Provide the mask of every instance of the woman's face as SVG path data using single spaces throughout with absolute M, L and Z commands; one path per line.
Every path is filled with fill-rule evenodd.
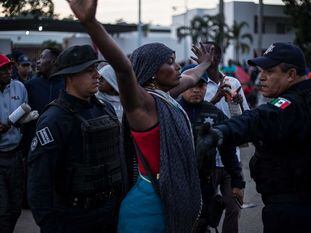
M 176 57 L 174 52 L 169 58 L 166 63 L 163 64 L 160 68 L 155 75 L 155 79 L 157 87 L 161 90 L 166 92 L 175 87 L 179 84 L 179 79 L 181 78 L 180 73 L 180 68 L 181 68 L 175 61 Z

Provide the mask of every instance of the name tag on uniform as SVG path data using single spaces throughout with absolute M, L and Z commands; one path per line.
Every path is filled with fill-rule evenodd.
M 50 143 L 54 141 L 54 139 L 48 127 L 46 127 L 36 132 L 36 134 L 41 145 L 43 146 Z

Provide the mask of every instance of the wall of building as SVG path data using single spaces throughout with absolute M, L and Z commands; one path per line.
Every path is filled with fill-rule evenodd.
M 262 50 L 266 49 L 271 43 L 276 42 L 293 42 L 295 36 L 293 31 L 289 23 L 291 18 L 284 14 L 282 5 L 268 5 L 264 4 L 264 14 L 265 32 L 263 35 Z M 248 23 L 248 27 L 246 27 L 242 30 L 242 34 L 246 33 L 250 33 L 253 38 L 253 42 L 250 46 L 250 52 L 246 54 L 240 54 L 240 61 L 246 60 L 253 57 L 254 53 L 257 49 L 258 40 L 258 35 L 255 31 L 255 19 L 258 14 L 258 5 L 253 2 L 246 2 L 232 1 L 230 2 L 225 2 L 224 7 L 225 22 L 228 26 L 232 26 L 235 21 L 240 22 L 244 21 Z M 212 9 L 193 9 L 188 12 L 188 19 L 189 23 L 196 14 L 202 16 L 206 14 L 215 15 L 219 12 L 217 7 Z M 175 33 L 176 37 L 176 29 L 180 26 L 184 25 L 184 14 L 178 15 L 172 16 L 172 33 Z M 234 46 L 233 44 L 229 46 L 224 55 L 224 62 L 226 63 L 229 59 L 233 59 L 235 56 Z M 279 23 L 283 23 L 286 25 L 278 25 L 281 27 L 285 26 L 285 33 L 281 34 L 279 31 L 277 34 L 277 24 L 281 24 Z M 189 46 L 191 42 L 190 40 Z

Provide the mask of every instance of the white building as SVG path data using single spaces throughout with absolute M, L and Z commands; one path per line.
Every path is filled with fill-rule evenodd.
M 291 29 L 289 16 L 285 15 L 283 11 L 284 7 L 283 5 L 264 5 L 263 10 L 263 34 L 262 49 L 265 50 L 272 42 L 293 42 L 294 38 L 294 33 Z M 224 3 L 224 10 L 225 22 L 230 28 L 236 20 L 239 23 L 244 21 L 248 23 L 249 27 L 243 29 L 242 34 L 249 33 L 253 36 L 253 43 L 249 45 L 251 49 L 249 54 L 240 54 L 240 61 L 246 60 L 253 57 L 254 53 L 257 48 L 257 41 L 258 37 L 257 28 L 258 8 L 258 4 L 251 2 L 245 2 L 233 1 Z M 208 9 L 193 9 L 188 11 L 186 16 L 185 14 L 174 15 L 172 18 L 172 31 L 177 38 L 176 29 L 181 26 L 189 26 L 191 20 L 197 15 L 201 16 L 206 15 L 210 15 L 212 16 L 218 14 L 218 5 L 216 8 Z M 230 45 L 224 57 L 225 62 L 235 57 L 233 45 Z M 188 38 L 188 44 L 190 41 Z

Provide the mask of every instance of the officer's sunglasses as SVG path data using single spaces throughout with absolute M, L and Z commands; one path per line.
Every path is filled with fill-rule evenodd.
M 11 64 L 7 64 L 9 65 L 5 65 L 0 68 L 0 74 L 6 74 L 12 72 L 13 65 Z

